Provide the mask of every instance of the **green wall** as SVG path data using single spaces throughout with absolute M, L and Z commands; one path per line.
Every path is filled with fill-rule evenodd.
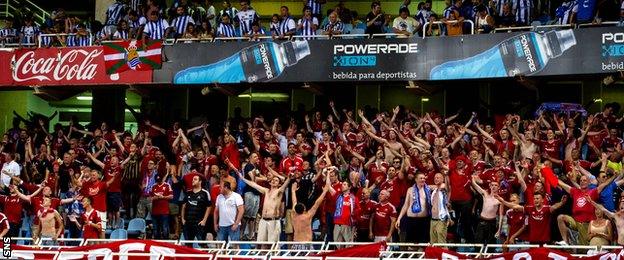
M 24 90 L 22 91 L 6 91 L 0 92 L 0 132 L 4 133 L 5 132 L 12 127 L 13 111 L 15 111 L 23 117 L 27 119 L 27 111 L 30 111 L 39 113 L 50 116 L 54 111 L 48 102 L 34 95 L 32 91 L 28 90 Z M 51 123 L 52 125 L 59 121 L 57 116 Z

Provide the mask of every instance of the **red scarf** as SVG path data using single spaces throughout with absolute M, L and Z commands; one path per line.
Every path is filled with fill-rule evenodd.
M 43 209 L 39 210 L 39 213 L 38 211 L 37 215 L 39 219 L 45 218 L 49 213 L 54 213 L 55 211 L 55 210 L 51 208 L 49 209 Z

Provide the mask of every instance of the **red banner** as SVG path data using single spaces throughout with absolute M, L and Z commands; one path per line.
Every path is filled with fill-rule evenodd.
M 41 86 L 50 85 L 91 85 L 96 84 L 103 85 L 152 83 L 152 71 L 129 71 L 108 75 L 105 66 L 103 49 L 100 45 L 91 47 L 63 48 L 49 48 L 27 49 L 5 50 L 0 52 L 0 85 L 12 85 Z
M 480 259 L 503 260 L 530 259 L 559 260 L 606 260 L 624 259 L 624 251 L 606 253 L 585 257 L 575 257 L 567 253 L 560 251 L 541 247 L 539 248 L 532 248 L 527 250 L 510 252 L 489 257 L 490 258 L 478 258 Z M 427 247 L 425 250 L 425 258 L 452 260 L 469 259 L 474 259 L 474 257 L 470 257 L 453 251 L 444 249 L 437 247 Z
M 10 259 L 48 259 L 52 260 L 55 256 L 54 253 L 59 253 L 58 259 L 99 259 L 131 259 L 144 260 L 153 259 L 148 256 L 138 256 L 105 258 L 104 256 L 113 253 L 147 253 L 171 255 L 206 255 L 206 257 L 186 257 L 182 256 L 166 257 L 163 259 L 172 260 L 186 260 L 209 259 L 213 259 L 214 255 L 188 247 L 182 246 L 150 240 L 123 240 L 109 243 L 75 247 L 64 248 L 60 251 L 41 248 L 37 249 L 18 245 L 12 245 Z M 88 252 L 87 256 L 81 252 Z

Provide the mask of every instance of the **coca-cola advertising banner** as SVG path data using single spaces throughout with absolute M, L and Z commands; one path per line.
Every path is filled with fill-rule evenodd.
M 108 75 L 106 72 L 103 49 L 100 45 L 91 47 L 67 48 L 54 48 L 20 49 L 0 51 L 0 85 L 20 85 L 35 86 L 58 85 L 107 85 L 152 83 L 152 71 L 129 71 Z
M 163 63 L 162 69 L 154 76 L 154 82 L 172 82 L 176 84 L 194 84 L 260 82 L 301 82 L 439 80 L 506 78 L 518 76 L 539 76 L 611 73 L 624 70 L 624 27 L 611 27 L 572 29 L 560 29 L 549 28 L 544 30 L 480 35 L 465 35 L 452 37 L 348 39 L 246 42 L 242 41 L 179 44 L 164 47 L 163 52 L 169 62 Z

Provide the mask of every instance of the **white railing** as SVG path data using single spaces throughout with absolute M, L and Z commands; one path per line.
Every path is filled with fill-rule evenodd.
M 505 32 L 524 31 L 528 30 L 535 31 L 541 31 L 549 29 L 567 29 L 572 28 L 572 26 L 568 24 L 564 25 L 548 25 L 528 26 L 508 27 L 502 27 L 493 29 L 495 33 L 500 32 Z
M 440 25 L 441 24 L 450 23 L 454 24 L 460 22 L 457 20 L 449 20 L 451 21 L 442 22 L 444 21 L 427 22 L 423 25 L 422 30 L 422 38 L 424 39 L 426 36 L 427 25 L 432 24 L 436 24 Z M 474 24 L 475 23 L 470 20 L 463 20 L 463 23 L 469 23 L 470 25 L 471 30 L 470 34 L 474 34 L 475 31 Z
M 616 21 L 604 21 L 606 22 L 596 23 L 580 24 L 577 26 L 578 28 L 589 27 L 594 27 L 611 26 L 616 26 L 620 23 Z

